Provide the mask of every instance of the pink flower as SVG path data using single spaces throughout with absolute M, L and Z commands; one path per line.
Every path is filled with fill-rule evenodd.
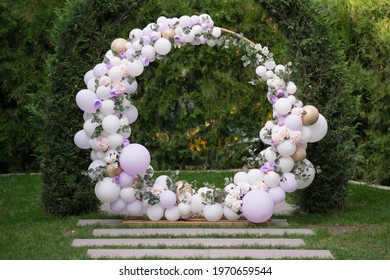
M 96 146 L 98 149 L 99 150 L 104 152 L 108 149 L 109 145 L 108 140 L 106 138 L 102 138 L 98 140 L 96 140 Z
M 298 107 L 295 107 L 291 110 L 291 114 L 296 115 L 300 117 L 302 116 L 304 110 L 302 108 Z
M 120 94 L 123 94 L 124 93 L 126 88 L 124 83 L 119 81 L 116 81 L 115 83 L 114 81 L 112 85 L 114 90 Z
M 129 75 L 127 66 L 125 64 L 121 64 L 121 67 L 120 65 L 122 73 L 124 77 L 128 77 Z
M 262 190 L 268 192 L 269 188 L 264 182 L 258 182 L 252 186 L 252 190 Z
M 99 85 L 109 86 L 111 84 L 112 80 L 107 76 L 104 75 L 100 77 L 99 80 Z
M 295 144 L 297 144 L 297 143 L 301 142 L 301 131 L 297 131 L 291 130 L 289 134 L 289 137 L 291 141 Z

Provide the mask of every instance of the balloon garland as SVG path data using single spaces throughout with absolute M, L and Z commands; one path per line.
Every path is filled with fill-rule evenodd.
M 307 144 L 321 140 L 327 133 L 327 121 L 314 106 L 305 105 L 293 95 L 298 91 L 296 85 L 289 79 L 290 65 L 276 64 L 269 50 L 230 30 L 214 26 L 214 22 L 208 14 L 175 18 L 159 17 L 156 23 L 150 23 L 143 29 L 132 29 L 128 39 L 119 38 L 114 40 L 103 61 L 85 74 L 84 79 L 87 88 L 79 91 L 76 96 L 76 102 L 79 108 L 84 111 L 84 127 L 73 136 L 76 146 L 82 149 L 92 149 L 91 155 L 92 162 L 88 169 L 88 175 L 95 183 L 95 194 L 102 203 L 108 203 L 114 212 L 135 215 L 146 214 L 150 220 L 160 220 L 164 215 L 167 220 L 187 219 L 196 214 L 202 214 L 208 221 L 219 221 L 223 216 L 232 221 L 242 216 L 254 223 L 261 223 L 268 220 L 274 212 L 274 205 L 283 201 L 287 193 L 309 186 L 314 179 L 315 169 L 306 156 Z M 132 94 L 136 92 L 138 85 L 136 80 L 151 63 L 163 59 L 173 48 L 188 45 L 228 46 L 242 48 L 244 66 L 254 65 L 257 81 L 265 82 L 268 86 L 267 97 L 273 108 L 273 121 L 268 121 L 259 133 L 260 139 L 269 146 L 254 158 L 260 167 L 236 173 L 232 182 L 227 182 L 223 191 L 207 184 L 196 190 L 188 182 L 176 181 L 176 173 L 171 176 L 163 175 L 153 180 L 153 169 L 150 165 L 151 159 L 149 152 L 144 146 L 136 143 L 130 143 L 131 125 L 137 118 L 138 111 L 131 101 Z M 230 35 L 223 37 L 222 32 Z

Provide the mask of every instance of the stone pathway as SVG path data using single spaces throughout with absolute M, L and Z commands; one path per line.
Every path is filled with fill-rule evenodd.
M 271 224 L 279 228 L 201 228 L 197 227 L 189 228 L 183 227 L 157 228 L 139 227 L 135 228 L 129 227 L 124 228 L 117 225 L 123 224 L 123 220 L 114 219 L 94 220 L 78 220 L 78 226 L 97 226 L 92 232 L 92 238 L 84 239 L 74 239 L 71 246 L 87 248 L 87 255 L 93 259 L 108 258 L 126 258 L 130 259 L 147 258 L 188 259 L 196 258 L 207 259 L 241 259 L 245 258 L 260 259 L 300 259 L 304 258 L 327 259 L 333 259 L 332 253 L 327 250 L 314 250 L 304 249 L 305 243 L 303 239 L 294 237 L 313 235 L 315 233 L 310 229 L 297 229 L 289 228 L 286 219 L 273 219 Z M 101 226 L 108 226 L 111 228 L 98 228 Z

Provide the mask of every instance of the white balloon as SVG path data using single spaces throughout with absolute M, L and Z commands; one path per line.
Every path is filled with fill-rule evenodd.
M 278 74 L 281 72 L 283 74 L 285 71 L 285 66 L 284 66 L 280 64 L 279 64 L 277 65 L 276 65 L 275 69 L 275 73 Z
M 133 62 L 128 63 L 127 67 L 129 75 L 136 77 L 142 74 L 144 70 L 144 66 L 142 62 L 138 60 L 134 60 Z
M 172 180 L 166 175 L 159 175 L 161 176 L 157 177 L 154 183 L 154 184 L 159 185 L 164 188 L 168 188 L 167 184 L 167 180 L 172 184 L 173 184 Z
M 256 183 L 261 182 L 264 180 L 264 173 L 259 170 L 261 169 L 252 169 L 248 171 L 247 175 L 248 181 L 251 185 L 255 185 Z
M 113 67 L 109 70 L 108 75 L 112 81 L 121 81 L 122 77 L 123 77 L 123 73 L 120 66 L 115 66 Z
M 159 38 L 156 42 L 154 46 L 155 49 L 157 53 L 161 55 L 165 55 L 169 53 L 171 49 L 172 46 L 170 41 L 168 39 L 164 38 Z
M 319 114 L 319 118 L 317 121 L 317 122 L 310 126 L 308 126 L 311 132 L 310 143 L 317 142 L 324 138 L 326 134 L 328 129 L 328 125 L 326 120 L 324 116 L 321 114 Z
M 136 196 L 136 190 L 133 188 L 131 187 L 121 188 L 120 195 L 121 199 L 128 203 L 130 203 L 136 200 L 135 194 Z
M 268 131 L 265 127 L 261 129 L 259 133 L 259 136 L 261 140 L 264 144 L 270 145 L 272 140 L 271 138 L 266 138 L 266 135 L 269 135 Z
M 84 76 L 84 82 L 87 86 L 89 80 L 93 78 L 95 78 L 93 70 L 89 70 Z
M 156 51 L 155 50 L 153 46 L 150 45 L 146 45 L 142 47 L 141 53 L 143 56 L 148 58 L 149 59 L 153 59 L 155 56 Z
M 274 61 L 270 60 L 266 61 L 264 65 L 265 65 L 266 68 L 270 70 L 274 69 L 276 65 Z
M 290 82 L 292 81 L 288 82 L 287 87 L 286 89 L 289 94 L 294 94 L 297 90 L 297 89 L 296 85 L 292 82 Z
M 276 152 L 275 152 L 274 148 L 270 147 L 269 146 L 266 150 L 265 148 L 265 157 L 268 162 L 274 162 L 276 160 L 277 156 Z
M 223 214 L 226 218 L 227 219 L 230 221 L 234 221 L 240 218 L 240 215 L 239 215 L 230 208 L 225 206 L 223 209 Z
M 95 186 L 95 193 L 98 199 L 102 202 L 109 203 L 114 201 L 119 197 L 120 193 L 120 186 L 117 184 L 113 182 L 112 178 L 106 177 L 103 180 L 98 182 Z
M 270 188 L 272 188 L 278 186 L 280 181 L 280 175 L 274 171 L 270 171 L 266 173 L 264 177 L 264 183 Z
M 100 160 L 95 160 L 89 165 L 88 170 L 88 173 L 89 177 L 93 180 L 97 178 L 98 174 L 97 174 L 92 171 L 91 173 L 89 170 L 91 169 L 95 169 L 99 167 L 105 167 L 107 164 L 104 162 Z
M 191 210 L 191 209 L 190 205 L 186 203 L 180 202 L 177 207 L 178 207 L 178 212 L 179 210 L 180 215 L 186 215 L 190 214 Z
M 153 221 L 157 221 L 161 219 L 163 217 L 164 213 L 164 209 L 159 203 L 154 205 L 153 205 L 148 208 L 147 211 L 147 215 L 149 219 Z
M 239 172 L 238 172 L 234 175 L 234 179 L 233 180 L 235 184 L 242 183 L 248 183 L 248 178 L 246 173 L 241 171 Z
M 143 45 L 141 44 L 139 40 L 134 41 L 131 45 L 131 48 L 136 51 L 140 51 L 141 50 Z
M 135 122 L 138 117 L 138 112 L 137 108 L 133 105 L 130 105 L 128 109 L 124 110 L 123 113 L 126 117 L 128 120 L 129 124 L 131 124 Z
M 289 140 L 284 140 L 282 143 L 277 146 L 277 150 L 280 155 L 284 157 L 289 157 L 293 155 L 295 153 L 296 149 L 296 144 L 295 144 Z
M 216 222 L 214 221 L 218 221 L 222 218 L 223 214 L 223 209 L 221 205 L 222 204 L 217 203 L 213 204 L 206 204 L 203 210 L 203 214 L 206 220 Z
M 315 177 L 315 170 L 313 164 L 307 159 L 304 159 L 302 162 L 306 167 L 301 175 L 300 173 L 301 177 L 299 180 L 298 178 L 298 185 L 297 189 L 302 189 L 308 187 L 313 181 Z
M 199 213 L 202 212 L 205 206 L 202 202 L 202 198 L 200 194 L 195 194 L 194 196 L 193 194 L 190 205 L 191 212 L 195 213 Z
M 302 143 L 308 143 L 310 140 L 312 133 L 309 127 L 305 126 L 302 127 L 301 135 L 301 139 Z
M 120 121 L 118 117 L 114 115 L 109 115 L 105 117 L 104 118 L 102 122 L 102 126 L 104 130 L 105 131 L 109 134 L 115 133 L 119 130 L 120 126 Z
M 110 88 L 105 86 L 99 86 L 96 91 L 96 94 L 99 99 L 106 100 L 110 98 L 111 98 L 110 92 Z
M 88 137 L 91 137 L 95 131 L 95 130 L 98 125 L 98 123 L 94 122 L 92 122 L 92 119 L 89 119 L 84 123 L 83 128 L 85 132 Z
M 105 75 L 108 71 L 110 69 L 108 69 L 106 64 L 104 63 L 100 63 L 96 65 L 93 70 L 94 74 L 95 77 L 99 78 L 101 76 Z
M 101 113 L 107 116 L 107 115 L 111 115 L 115 113 L 115 108 L 114 110 L 115 105 L 114 101 L 110 99 L 106 99 L 108 100 L 103 100 L 101 105 L 100 109 L 99 109 Z
M 275 102 L 274 106 L 274 110 L 275 108 L 276 112 L 282 115 L 286 114 L 290 112 L 292 106 L 290 102 L 287 98 L 280 98 Z
M 256 70 L 256 75 L 260 77 L 264 77 L 266 74 L 267 70 L 265 66 L 261 65 L 257 67 Z
M 218 27 L 213 27 L 212 32 L 211 31 L 212 36 L 216 37 L 217 38 L 221 36 L 221 32 L 222 33 L 220 28 Z
M 86 121 L 93 118 L 95 116 L 91 113 L 85 112 L 83 114 L 83 120 Z
M 90 149 L 90 139 L 84 130 L 81 130 L 77 132 L 74 137 L 74 142 L 78 148 L 83 149 Z
M 110 148 L 115 150 L 116 149 L 120 146 L 121 146 L 123 142 L 123 138 L 122 135 L 115 133 L 108 135 L 107 139 L 109 144 L 109 146 Z
M 177 206 L 174 206 L 165 210 L 165 216 L 168 221 L 177 221 L 181 216 L 179 210 Z
M 279 159 L 279 164 L 278 164 L 281 169 L 282 172 L 284 173 L 289 172 L 293 169 L 294 165 L 294 160 L 290 157 L 283 157 Z

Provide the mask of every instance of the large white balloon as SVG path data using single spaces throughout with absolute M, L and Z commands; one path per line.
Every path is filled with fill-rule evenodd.
M 235 184 L 242 183 L 248 183 L 248 181 L 247 174 L 245 172 L 239 171 L 241 172 L 237 172 L 234 176 L 234 179 L 233 180 Z
M 264 177 L 264 182 L 267 186 L 271 188 L 275 187 L 279 185 L 280 178 L 279 174 L 274 171 L 270 171 L 266 173 Z
M 90 139 L 84 130 L 81 130 L 77 132 L 74 137 L 74 142 L 78 148 L 79 147 L 81 149 L 90 149 Z
M 300 174 L 302 178 L 298 179 L 298 184 L 297 189 L 302 189 L 308 187 L 313 181 L 315 177 L 315 169 L 313 165 L 308 159 L 304 159 L 301 163 L 305 165 L 304 171 Z
M 277 150 L 280 155 L 284 157 L 289 157 L 293 155 L 295 153 L 296 149 L 296 145 L 289 140 L 284 140 L 282 143 L 277 146 Z
M 95 186 L 95 193 L 98 199 L 102 202 L 109 203 L 114 201 L 119 197 L 120 193 L 120 186 L 114 182 L 113 182 L 112 178 L 106 177 L 103 180 L 98 182 Z
M 214 204 L 208 204 L 204 207 L 203 212 L 203 214 L 206 220 L 209 221 L 214 221 L 212 222 L 218 221 L 222 218 L 223 214 L 223 209 L 221 205 L 222 204 L 216 203 Z
M 102 122 L 102 126 L 105 132 L 106 132 L 109 134 L 115 133 L 119 130 L 120 126 L 120 121 L 118 117 L 114 115 L 109 115 L 105 117 L 104 118 Z
M 159 38 L 156 42 L 154 46 L 155 49 L 157 53 L 161 55 L 165 55 L 169 53 L 171 49 L 172 46 L 170 41 L 168 39 L 164 38 Z
M 280 98 L 275 102 L 274 107 L 274 108 L 278 114 L 282 115 L 286 114 L 290 112 L 292 106 L 290 102 L 287 98 Z
M 328 125 L 326 120 L 324 116 L 321 114 L 319 114 L 319 118 L 317 121 L 317 122 L 310 126 L 308 126 L 311 132 L 311 136 L 309 142 L 311 143 L 320 141 L 326 134 L 328 129 Z

